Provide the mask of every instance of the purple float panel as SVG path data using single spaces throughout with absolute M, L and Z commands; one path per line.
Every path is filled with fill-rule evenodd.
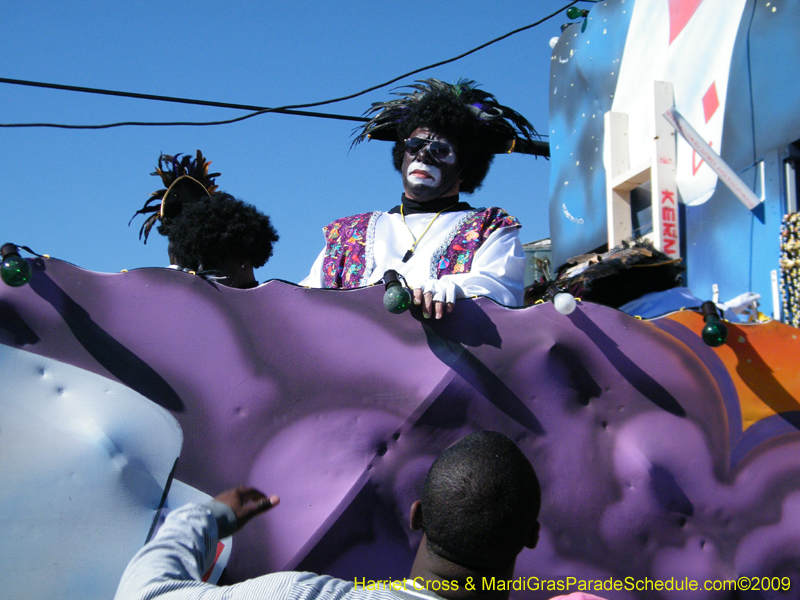
M 728 579 L 740 575 L 798 576 L 800 520 L 800 436 L 796 432 L 767 440 L 731 467 L 731 450 L 742 430 L 735 389 L 717 357 L 693 333 L 677 324 L 664 328 L 605 307 L 583 303 L 569 316 L 560 315 L 550 303 L 510 310 L 487 299 L 461 300 L 443 322 L 424 320 L 416 310 L 394 316 L 382 307 L 383 287 L 346 291 L 306 289 L 274 280 L 250 291 L 218 287 L 190 274 L 166 269 L 145 269 L 113 275 L 88 272 L 57 260 L 37 260 L 31 285 L 15 289 L 0 286 L 0 342 L 71 363 L 120 381 L 171 411 L 183 427 L 185 442 L 175 477 L 211 495 L 243 482 L 281 496 L 282 504 L 238 533 L 227 570 L 234 581 L 279 569 L 306 569 L 347 578 L 394 579 L 406 575 L 420 538 L 407 527 L 409 505 L 419 496 L 427 467 L 444 448 L 472 430 L 491 429 L 509 434 L 533 462 L 543 486 L 541 545 L 520 555 L 517 577 L 597 579 Z M 608 598 L 652 598 L 653 594 L 621 591 L 601 593 Z M 548 599 L 554 592 L 528 591 L 521 596 Z M 692 598 L 726 597 L 700 590 Z

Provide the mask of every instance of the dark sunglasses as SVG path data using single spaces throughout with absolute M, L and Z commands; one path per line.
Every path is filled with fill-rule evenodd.
M 414 156 L 427 147 L 429 155 L 436 160 L 445 160 L 451 153 L 455 153 L 454 148 L 449 143 L 426 139 L 413 137 L 405 140 L 405 150 L 410 156 Z

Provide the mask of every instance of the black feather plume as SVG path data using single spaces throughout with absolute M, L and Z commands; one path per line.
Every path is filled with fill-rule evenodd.
M 194 160 L 188 155 L 177 154 L 173 156 L 160 154 L 156 169 L 151 175 L 160 177 L 164 187 L 150 194 L 143 207 L 137 211 L 129 221 L 129 225 L 137 215 L 149 215 L 140 229 L 139 236 L 146 243 L 152 227 L 160 220 L 165 219 L 165 209 L 169 208 L 174 213 L 179 212 L 184 202 L 196 200 L 203 197 L 212 195 L 218 188 L 214 181 L 221 173 L 208 173 L 208 168 L 211 163 L 204 158 L 201 151 L 197 150 Z
M 376 102 L 363 114 L 371 119 L 362 126 L 356 129 L 356 135 L 352 145 L 354 146 L 367 139 L 374 139 L 388 141 L 398 141 L 398 128 L 412 111 L 415 104 L 431 93 L 450 93 L 464 103 L 484 129 L 486 137 L 491 140 L 495 153 L 511 152 L 515 150 L 518 141 L 532 144 L 535 138 L 540 137 L 531 124 L 520 113 L 499 103 L 493 95 L 478 88 L 474 81 L 462 78 L 456 84 L 449 84 L 433 78 L 419 80 L 405 88 L 406 92 L 392 92 L 397 98 L 384 102 Z

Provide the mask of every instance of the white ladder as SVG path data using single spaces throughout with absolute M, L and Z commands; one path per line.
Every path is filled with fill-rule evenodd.
M 649 239 L 655 248 L 671 258 L 680 258 L 680 235 L 677 186 L 676 181 L 676 142 L 675 131 L 662 115 L 674 102 L 672 83 L 655 81 L 654 86 L 654 110 L 655 136 L 653 142 L 652 158 L 631 167 L 628 138 L 628 117 L 627 113 L 608 112 L 604 114 L 605 137 L 604 142 L 606 155 L 610 159 L 606 174 L 608 250 L 633 237 L 631 202 L 631 191 L 647 182 L 651 182 L 651 208 L 653 232 L 644 236 L 635 236 Z

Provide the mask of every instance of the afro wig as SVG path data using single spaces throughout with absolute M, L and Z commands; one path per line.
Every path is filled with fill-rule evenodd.
M 414 104 L 409 115 L 398 127 L 398 139 L 393 148 L 392 156 L 394 168 L 401 173 L 405 147 L 405 141 L 417 128 L 426 128 L 445 137 L 455 145 L 459 162 L 462 168 L 460 191 L 469 194 L 480 188 L 494 157 L 494 153 L 490 144 L 485 139 L 479 123 L 470 109 L 457 97 L 445 91 L 438 91 L 427 94 L 418 102 Z
M 235 198 L 228 193 L 217 193 L 212 196 L 183 206 L 179 214 L 162 222 L 158 229 L 159 233 L 168 237 L 170 244 L 170 251 L 181 268 L 198 271 L 213 268 L 222 260 L 250 261 L 254 268 L 262 267 L 273 254 L 273 244 L 278 241 L 279 237 L 268 216 L 260 212 L 253 206 Z
M 395 142 L 392 156 L 395 168 L 401 172 L 406 139 L 418 128 L 426 128 L 437 134 L 447 137 L 456 147 L 462 178 L 460 191 L 470 194 L 481 186 L 495 154 L 515 151 L 538 154 L 533 137 L 539 137 L 532 125 L 520 114 L 509 107 L 499 104 L 491 93 L 479 89 L 473 80 L 462 79 L 453 85 L 432 78 L 418 81 L 407 87 L 408 92 L 394 92 L 396 98 L 383 102 L 375 102 L 365 114 L 372 118 L 357 130 L 353 146 L 367 139 L 374 139 Z

